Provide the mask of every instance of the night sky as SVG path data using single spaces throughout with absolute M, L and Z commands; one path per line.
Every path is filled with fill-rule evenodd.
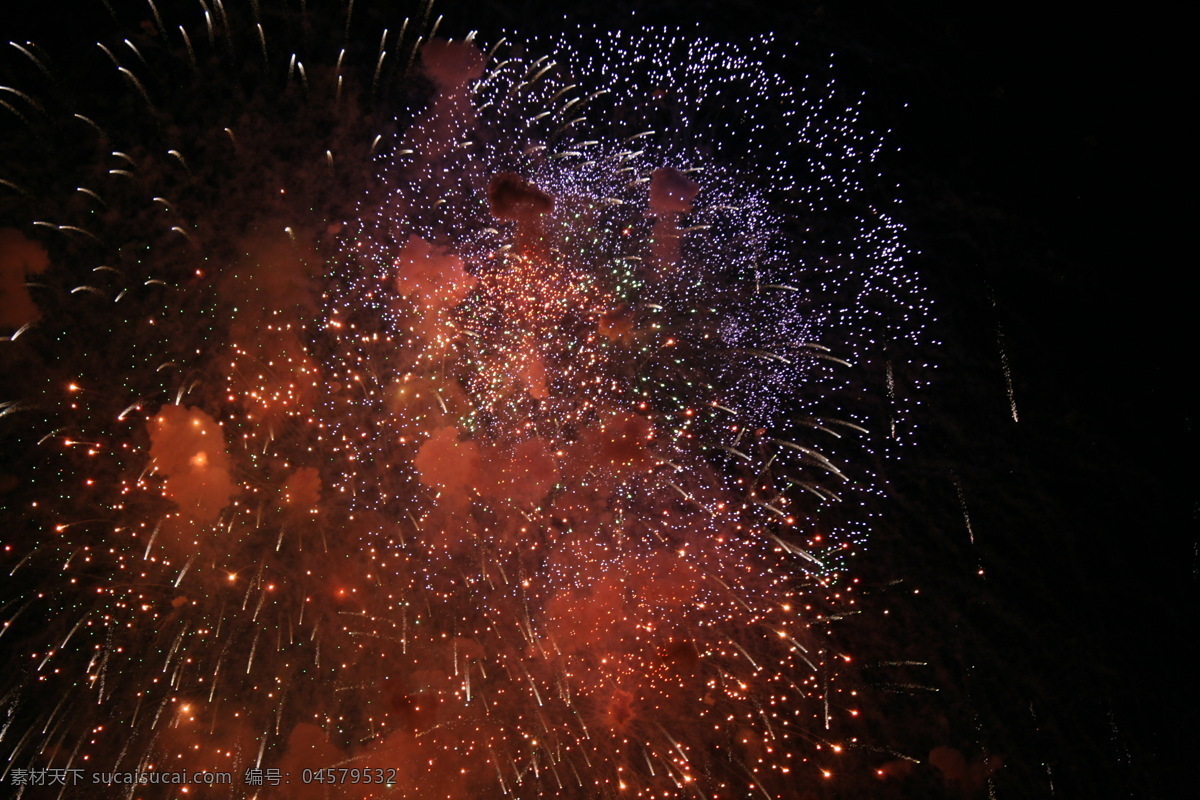
M 907 780 L 880 784 L 878 797 L 1114 798 L 1178 796 L 1196 743 L 1195 679 L 1188 652 L 1195 634 L 1197 547 L 1194 391 L 1184 386 L 1195 365 L 1190 309 L 1195 259 L 1177 242 L 1185 225 L 1184 159 L 1173 152 L 1184 135 L 1182 22 L 1133 5 L 1119 11 L 1088 5 L 799 2 L 786 12 L 772 2 L 604 2 L 579 10 L 552 2 L 458 3 L 439 3 L 449 30 L 553 32 L 568 19 L 624 29 L 646 24 L 679 25 L 730 38 L 766 31 L 793 40 L 820 65 L 830 52 L 843 90 L 863 92 L 866 123 L 889 134 L 885 170 L 900 186 L 901 216 L 936 308 L 937 366 L 917 442 L 894 475 L 883 524 L 856 566 L 890 620 L 849 629 L 848 640 L 882 660 L 928 661 L 912 678 L 937 693 L 881 693 L 870 725 L 886 745 L 924 758 L 935 747 L 953 748 L 975 765 L 994 758 L 990 779 L 953 784 L 925 765 Z M 83 17 L 61 24 L 46 4 L 5 12 L 0 39 L 51 41 L 88 28 Z

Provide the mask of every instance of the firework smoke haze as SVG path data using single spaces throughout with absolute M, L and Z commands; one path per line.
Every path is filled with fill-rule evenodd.
M 829 625 L 856 602 L 847 564 L 868 533 L 884 460 L 896 451 L 920 386 L 928 306 L 905 264 L 901 229 L 870 191 L 879 144 L 825 88 L 795 91 L 772 70 L 769 39 L 737 46 L 664 32 L 496 44 L 434 38 L 427 8 L 388 30 L 358 33 L 350 4 L 281 15 L 272 3 L 216 3 L 180 12 L 159 3 L 138 33 L 98 48 L 117 80 L 109 110 L 78 112 L 40 49 L 13 47 L 14 72 L 38 89 L 2 95 L 25 148 L 74 141 L 72 152 L 28 165 L 5 152 L 5 225 L 0 277 L 9 393 L 0 416 L 7 452 L 4 613 L 4 775 L 41 769 L 229 771 L 234 788 L 189 787 L 189 797 L 794 797 L 826 781 L 856 737 L 857 693 Z M 310 15 L 329 13 L 346 45 L 314 46 Z M 763 120 L 729 113 L 732 94 L 755 98 Z M 140 790 L 84 786 L 63 796 L 143 796 Z M 761 130 L 783 124 L 790 148 L 775 152 Z M 279 769 L 280 785 L 247 783 L 248 774 Z M 325 768 L 353 770 L 358 781 L 327 783 Z
M 44 249 L 37 243 L 28 239 L 15 229 L 2 229 L 0 233 L 0 325 L 12 332 L 18 330 L 36 321 L 40 315 L 25 284 L 28 275 L 42 272 L 48 265 L 48 257 Z

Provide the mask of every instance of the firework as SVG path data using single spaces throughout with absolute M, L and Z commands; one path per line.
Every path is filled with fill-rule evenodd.
M 16 376 L 2 412 L 7 453 L 4 616 L 6 782 L 27 784 L 67 770 L 65 796 L 472 797 L 795 797 L 837 774 L 839 754 L 855 745 L 856 691 L 828 625 L 856 603 L 847 561 L 866 539 L 882 463 L 906 433 L 927 309 L 878 183 L 878 144 L 829 84 L 801 92 L 784 81 L 769 38 L 735 45 L 668 33 L 621 35 L 590 31 L 556 40 L 443 41 L 427 11 L 358 45 L 351 3 L 337 17 L 347 43 L 324 54 L 302 18 L 216 3 L 174 24 L 156 6 L 140 34 L 97 49 L 113 81 L 104 113 L 83 113 L 48 87 L 58 73 L 35 44 L 13 44 L 11 55 L 38 90 L 8 86 L 2 98 L 25 146 L 59 153 L 50 161 L 8 158 L 6 215 L 25 223 L 4 232 L 5 366 Z M 184 775 L 182 786 L 129 785 L 132 777 Z

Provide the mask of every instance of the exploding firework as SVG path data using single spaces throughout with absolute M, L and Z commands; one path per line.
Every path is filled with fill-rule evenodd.
M 0 94 L 16 143 L 6 155 L 3 247 L 6 401 L 1 412 L 6 455 L 4 752 L 7 783 L 64 778 L 64 796 L 475 797 L 798 797 L 829 778 L 856 739 L 857 693 L 829 625 L 856 604 L 847 562 L 868 535 L 883 462 L 907 433 L 927 312 L 874 165 L 880 147 L 830 85 L 791 89 L 769 38 L 736 45 L 667 33 L 620 35 L 592 31 L 555 40 L 445 41 L 427 12 L 359 43 L 352 2 L 338 11 L 331 53 L 310 16 L 212 3 L 174 23 L 157 6 L 137 34 L 97 47 L 97 69 L 79 84 L 105 101 L 82 112 L 48 55 L 31 42 L 11 44 L 14 77 Z M 185 775 L 184 787 L 107 786 L 133 776 Z

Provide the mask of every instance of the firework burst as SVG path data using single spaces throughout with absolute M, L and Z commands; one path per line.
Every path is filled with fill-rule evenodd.
M 38 797 L 33 777 L 79 769 L 63 796 L 183 796 L 181 787 L 96 786 L 120 775 L 187 774 L 189 796 L 368 797 L 793 797 L 828 779 L 855 738 L 856 692 L 828 626 L 855 605 L 847 564 L 869 530 L 881 465 L 907 431 L 927 310 L 878 184 L 877 144 L 830 86 L 792 90 L 767 39 L 737 46 L 667 33 L 620 35 L 591 31 L 557 40 L 442 41 L 427 12 L 356 45 L 352 2 L 335 15 L 347 45 L 323 52 L 309 19 L 216 3 L 172 23 L 156 5 L 140 33 L 96 50 L 112 85 L 101 112 L 80 112 L 47 54 L 32 44 L 12 44 L 15 78 L 0 95 L 17 143 L 6 155 L 4 257 L 4 366 L 14 378 L 1 413 L 6 454 L 4 755 L 7 781 Z M 233 776 L 232 788 L 201 785 L 220 773 Z

